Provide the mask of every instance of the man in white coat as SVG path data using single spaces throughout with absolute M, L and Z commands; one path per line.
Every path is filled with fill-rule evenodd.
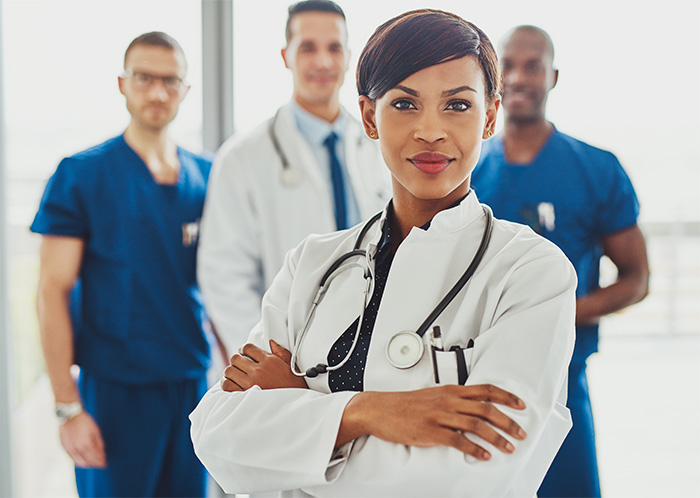
M 294 89 L 292 101 L 280 108 L 275 116 L 246 136 L 235 135 L 222 145 L 215 161 L 201 225 L 201 235 L 198 252 L 198 277 L 210 318 L 229 351 L 235 352 L 245 341 L 251 329 L 259 321 L 262 296 L 283 264 L 285 253 L 310 233 L 323 233 L 350 227 L 382 209 L 387 199 L 388 184 L 377 147 L 364 135 L 361 125 L 341 107 L 338 96 L 348 67 L 349 56 L 345 18 L 342 8 L 328 0 L 306 0 L 290 6 L 286 29 L 286 46 L 281 52 L 285 65 L 293 74 Z

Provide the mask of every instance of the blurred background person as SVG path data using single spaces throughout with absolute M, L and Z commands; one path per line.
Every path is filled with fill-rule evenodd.
M 561 133 L 545 116 L 547 97 L 557 82 L 559 72 L 554 66 L 554 48 L 548 33 L 534 26 L 518 26 L 505 35 L 500 45 L 500 62 L 503 74 L 505 122 L 503 132 L 484 144 L 482 155 L 473 175 L 473 185 L 480 199 L 491 207 L 497 217 L 530 225 L 536 231 L 558 245 L 574 265 L 578 277 L 576 323 L 576 344 L 569 372 L 568 405 L 572 414 L 573 426 L 538 492 L 538 497 L 600 497 L 593 421 L 586 374 L 586 359 L 598 349 L 598 323 L 600 318 L 642 300 L 648 292 L 649 273 L 645 240 L 637 224 L 639 205 L 634 189 L 626 173 L 615 156 Z M 601 256 L 607 256 L 617 269 L 617 280 L 606 288 L 599 285 L 599 269 Z
M 344 13 L 338 5 L 328 0 L 307 0 L 289 6 L 286 27 L 286 47 L 280 51 L 285 65 L 293 73 L 293 99 L 278 110 L 275 116 L 247 135 L 236 135 L 224 143 L 217 154 L 202 221 L 202 235 L 198 258 L 198 277 L 213 324 L 230 352 L 235 352 L 245 341 L 251 329 L 259 321 L 262 296 L 283 264 L 285 253 L 310 233 L 324 233 L 353 226 L 383 208 L 388 185 L 377 147 L 363 134 L 361 125 L 340 105 L 338 93 L 343 83 L 349 62 L 348 37 Z
M 187 62 L 178 42 L 163 32 L 150 32 L 135 38 L 124 55 L 124 70 L 117 81 L 132 119 L 123 134 L 62 161 L 48 183 L 30 230 L 42 234 L 40 276 L 37 304 L 43 352 L 56 403 L 61 443 L 75 463 L 77 488 L 80 496 L 205 496 L 207 474 L 193 453 L 187 416 L 206 390 L 206 372 L 210 362 L 210 349 L 203 327 L 205 315 L 195 273 L 197 238 L 211 160 L 178 147 L 168 139 L 168 129 L 190 87 L 185 81 Z M 72 364 L 81 366 L 77 384 L 71 373 Z

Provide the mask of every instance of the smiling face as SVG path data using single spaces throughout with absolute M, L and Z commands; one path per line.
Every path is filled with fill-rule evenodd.
M 130 49 L 125 61 L 125 72 L 131 76 L 119 78 L 119 86 L 121 93 L 125 96 L 127 108 L 132 117 L 132 123 L 155 132 L 164 130 L 177 114 L 180 103 L 184 98 L 189 88 L 182 80 L 186 71 L 186 63 L 183 55 L 178 51 L 160 46 L 142 45 L 136 45 Z M 167 84 L 172 81 L 178 81 L 179 85 Z
M 282 52 L 286 67 L 293 71 L 294 89 L 294 97 L 302 106 L 308 109 L 320 105 L 326 105 L 330 102 L 337 102 L 339 90 L 343 83 L 349 60 L 349 53 L 347 47 L 347 33 L 344 18 L 339 14 L 328 12 L 309 11 L 295 14 L 289 25 L 291 37 L 287 46 Z
M 525 123 L 541 121 L 545 120 L 545 109 L 548 92 L 556 85 L 558 73 L 553 67 L 552 51 L 548 41 L 543 35 L 535 31 L 527 29 L 518 29 L 512 33 L 502 46 L 501 66 L 504 86 L 503 105 L 506 112 L 506 119 L 511 122 Z
M 365 128 L 369 136 L 378 136 L 383 157 L 392 175 L 395 208 L 407 202 L 430 202 L 439 209 L 446 208 L 468 192 L 470 176 L 480 155 L 482 139 L 493 129 L 500 101 L 497 97 L 489 101 L 486 96 L 483 73 L 475 57 L 468 56 L 423 69 L 411 75 L 373 102 L 366 96 L 360 96 L 360 105 Z

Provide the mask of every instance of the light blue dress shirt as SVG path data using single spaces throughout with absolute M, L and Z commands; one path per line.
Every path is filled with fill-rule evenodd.
M 345 131 L 350 119 L 346 111 L 342 108 L 339 116 L 332 124 L 304 110 L 297 102 L 293 100 L 292 107 L 297 126 L 311 148 L 318 161 L 321 174 L 328 187 L 328 192 L 333 192 L 330 170 L 330 157 L 324 141 L 331 132 L 335 132 L 339 138 L 336 144 L 336 151 L 342 168 L 345 181 L 345 194 L 348 226 L 353 226 L 362 221 L 358 205 L 347 169 L 345 149 Z

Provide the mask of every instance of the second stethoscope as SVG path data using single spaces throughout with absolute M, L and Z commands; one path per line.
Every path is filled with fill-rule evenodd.
M 303 326 L 294 343 L 290 365 L 292 372 L 299 377 L 315 377 L 321 374 L 340 369 L 351 357 L 359 338 L 365 311 L 370 299 L 370 292 L 374 279 L 369 251 L 360 249 L 361 244 L 370 227 L 380 219 L 382 213 L 378 213 L 365 224 L 358 236 L 352 250 L 344 254 L 334 261 L 320 280 L 319 287 Z M 321 363 L 304 371 L 298 371 L 296 365 L 298 354 L 314 316 L 317 307 L 330 286 L 331 281 L 343 271 L 357 267 L 364 269 L 365 286 L 363 304 L 351 346 L 345 357 L 338 364 L 331 366 Z M 399 369 L 409 368 L 417 364 L 423 356 L 424 349 L 423 336 L 431 325 L 452 301 L 474 273 L 481 261 L 488 246 L 493 229 L 493 217 L 490 207 L 482 205 L 487 221 L 477 252 L 464 273 L 423 322 L 416 331 L 403 331 L 396 334 L 389 340 L 386 350 L 386 357 L 390 364 Z M 354 258 L 354 262 L 344 263 Z

